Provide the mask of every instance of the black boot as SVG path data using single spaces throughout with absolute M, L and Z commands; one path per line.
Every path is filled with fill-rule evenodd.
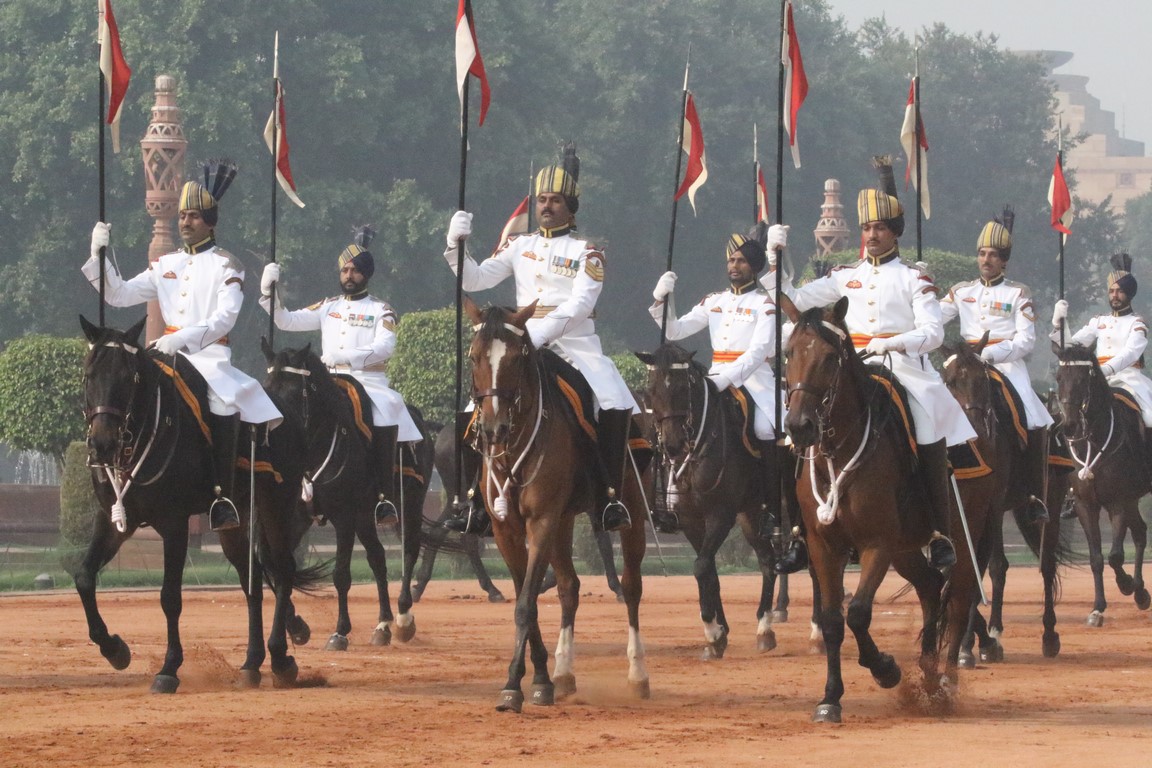
M 593 525 L 597 530 L 616 531 L 629 528 L 631 524 L 629 512 L 620 499 L 622 493 L 632 416 L 630 409 L 606 409 L 600 411 L 597 426 L 597 437 L 600 456 L 604 468 L 606 485 L 605 492 L 606 501 L 598 520 L 596 515 L 592 516 Z
M 658 471 L 663 482 L 663 490 L 657 490 L 658 497 L 653 505 L 651 513 L 653 527 L 659 532 L 669 534 L 674 534 L 680 531 L 679 521 L 677 511 L 683 502 L 682 496 L 675 477 L 676 467 L 670 463 L 666 466 L 662 466 Z M 662 492 L 663 498 L 658 498 Z
M 775 569 L 778 574 L 789 574 L 808 569 L 809 560 L 803 519 L 796 493 L 797 458 L 787 446 L 777 445 L 776 449 L 783 480 L 783 500 L 789 520 L 792 524 L 791 537 L 788 548 L 777 561 Z
M 479 490 L 479 481 L 481 457 L 465 439 L 473 412 L 457 412 L 456 417 L 456 445 L 462 448 L 457 452 L 463 468 L 451 481 L 453 485 L 460 482 L 468 489 L 462 494 L 457 493 L 457 499 L 452 506 L 449 517 L 442 522 L 445 528 L 456 532 L 488 536 L 492 533 L 491 521 L 485 508 L 485 503 Z
M 956 553 L 949 536 L 950 513 L 953 493 L 945 439 L 935 443 L 929 444 L 918 444 L 918 449 L 921 477 L 927 493 L 928 505 L 928 518 L 932 531 L 932 539 L 929 544 L 930 564 L 937 569 L 944 569 L 956 564 Z
M 209 423 L 213 446 L 214 493 L 216 497 L 208 510 L 210 528 L 214 531 L 224 531 L 240 528 L 240 518 L 235 505 L 231 499 L 235 486 L 237 448 L 240 424 L 240 415 L 221 416 L 209 413 Z
M 397 442 L 398 426 L 380 427 L 373 426 L 372 431 L 372 440 L 369 457 L 370 468 L 376 475 L 378 498 L 374 511 L 376 526 L 392 526 L 397 524 L 399 519 L 397 507 L 395 503 Z
M 1048 449 L 1049 443 L 1047 426 L 1029 430 L 1027 434 L 1027 444 L 1024 455 L 1023 466 L 1025 489 L 1028 494 L 1027 505 L 1031 521 L 1037 524 L 1049 522 L 1050 516 L 1045 504 L 1047 489 L 1048 463 Z

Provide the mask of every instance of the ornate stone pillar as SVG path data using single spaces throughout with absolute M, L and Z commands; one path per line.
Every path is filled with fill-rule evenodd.
M 161 256 L 176 250 L 178 239 L 174 236 L 173 221 L 176 217 L 180 190 L 184 177 L 184 167 L 187 142 L 183 133 L 180 110 L 176 105 L 176 80 L 173 76 L 159 75 L 155 82 L 155 101 L 152 110 L 152 118 L 141 144 L 146 183 L 145 200 L 146 210 L 154 219 L 153 234 L 148 253 L 149 262 L 154 262 Z M 162 335 L 164 326 L 156 302 L 149 302 L 146 338 L 150 341 Z
M 817 247 L 816 259 L 825 260 L 833 252 L 843 250 L 848 247 L 851 231 L 846 220 L 840 194 L 841 185 L 837 179 L 827 179 L 824 186 L 824 202 L 821 207 L 821 216 L 814 231 Z

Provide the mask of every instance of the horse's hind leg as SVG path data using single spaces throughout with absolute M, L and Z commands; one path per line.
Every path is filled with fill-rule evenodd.
M 861 551 L 860 576 L 858 586 L 848 606 L 846 619 L 848 628 L 854 633 L 859 650 L 859 664 L 869 670 L 877 683 L 884 688 L 894 687 L 901 680 L 901 670 L 892 656 L 880 651 L 870 633 L 873 601 L 892 560 L 888 554 L 875 549 Z
M 338 610 L 337 622 L 334 633 L 330 636 L 324 648 L 327 651 L 346 651 L 348 647 L 348 637 L 352 628 L 348 608 L 348 594 L 352 581 L 350 569 L 355 533 L 352 522 L 348 518 L 348 505 L 340 504 L 341 508 L 325 516 L 332 522 L 336 536 L 336 556 L 332 574 L 333 584 L 337 594 Z
M 1137 505 L 1133 503 L 1129 520 L 1129 528 L 1131 532 L 1134 546 L 1133 579 L 1135 602 L 1138 608 L 1146 611 L 1152 603 L 1152 597 L 1144 586 L 1142 571 L 1143 560 L 1147 542 L 1147 525 L 1141 516 Z
M 634 525 L 620 533 L 622 556 L 621 588 L 627 608 L 629 629 L 628 634 L 627 656 L 629 664 L 628 679 L 630 689 L 636 697 L 646 699 L 650 697 L 650 680 L 645 661 L 646 653 L 640 632 L 639 610 L 643 589 L 641 566 L 647 547 L 646 531 L 642 525 Z M 629 483 L 628 490 L 634 490 L 632 497 L 637 500 L 628 502 L 634 505 L 639 499 L 639 486 Z M 631 506 L 636 509 L 643 507 Z
M 448 530 L 439 524 L 433 524 L 422 534 L 423 540 L 423 548 L 422 557 L 414 577 L 414 583 L 412 591 L 413 603 L 419 602 L 432 576 L 435 560 L 448 535 Z
M 371 506 L 365 506 L 363 513 L 358 509 L 354 523 L 356 535 L 364 549 L 367 561 L 373 574 L 377 592 L 378 606 L 378 622 L 373 631 L 370 642 L 374 646 L 387 646 L 391 644 L 393 617 L 390 602 L 386 557 L 385 549 L 380 541 Z
M 219 540 L 224 555 L 237 571 L 241 589 L 246 598 L 248 621 L 248 632 L 246 658 L 240 670 L 239 685 L 243 687 L 258 687 L 261 680 L 261 667 L 266 657 L 263 633 L 263 569 L 258 561 L 251 563 L 252 571 L 251 584 L 249 580 L 250 552 L 247 534 L 247 509 L 241 509 L 241 529 L 220 532 Z
M 756 554 L 758 566 L 762 577 L 760 600 L 757 609 L 757 649 L 762 652 L 774 650 L 777 644 L 775 633 L 772 627 L 773 618 L 772 599 L 777 575 L 775 571 L 775 557 L 770 542 L 760 537 L 757 531 L 753 530 L 751 520 L 747 514 L 740 514 L 737 519 L 744 537 Z
M 1003 632 L 1003 607 L 1006 578 L 1010 565 L 1005 555 L 1003 533 L 1003 514 L 997 513 L 990 516 L 989 536 L 991 537 L 987 569 L 992 581 L 992 598 L 988 626 L 988 633 L 991 638 L 999 638 Z M 985 648 L 982 637 L 981 650 Z
M 779 574 L 776 581 L 777 587 L 777 592 L 776 603 L 772 613 L 772 619 L 774 623 L 788 623 L 788 609 L 790 604 L 789 585 L 789 574 Z
M 597 547 L 604 566 L 607 586 L 617 597 L 618 602 L 624 602 L 623 595 L 615 563 L 615 555 L 611 533 L 604 531 L 599 531 L 594 534 Z
M 97 645 L 101 653 L 116 670 L 123 670 L 129 666 L 132 652 L 119 635 L 110 635 L 98 608 L 96 596 L 97 574 L 115 555 L 128 535 L 116 533 L 108 515 L 101 514 L 97 516 L 93 535 L 83 560 L 74 576 L 75 586 L 85 612 L 90 640 Z
M 1055 658 L 1060 652 L 1060 638 L 1055 628 L 1057 620 L 1054 608 L 1056 600 L 1058 556 L 1060 533 L 1060 521 L 1055 511 L 1060 506 L 1051 504 L 1048 509 L 1053 510 L 1049 522 L 1045 523 L 1041 535 L 1040 568 L 1044 586 L 1044 601 L 1042 647 L 1045 658 Z
M 399 532 L 402 547 L 400 583 L 397 604 L 398 611 L 396 637 L 401 642 L 408 642 L 416 635 L 416 625 L 412 610 L 413 601 L 412 588 L 412 577 L 420 554 L 423 507 L 428 485 L 414 477 L 405 477 L 404 482 L 405 492 Z
M 489 602 L 496 603 L 504 603 L 506 599 L 502 592 L 493 582 L 484 565 L 481 554 L 482 546 L 482 540 L 480 536 L 473 534 L 465 534 L 462 538 L 462 545 L 466 556 L 481 588 L 487 593 Z
M 1122 595 L 1129 596 L 1135 592 L 1134 580 L 1126 571 L 1124 567 L 1125 558 L 1124 547 L 1125 541 L 1128 531 L 1128 522 L 1131 517 L 1128 508 L 1128 502 L 1115 504 L 1115 509 L 1107 506 L 1106 510 L 1109 515 L 1113 537 L 1111 547 L 1107 561 L 1108 565 L 1113 569 L 1117 586 Z

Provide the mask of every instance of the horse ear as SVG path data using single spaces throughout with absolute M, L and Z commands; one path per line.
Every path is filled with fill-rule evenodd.
M 655 361 L 654 357 L 651 353 L 635 351 L 632 353 L 643 363 L 650 366 L 655 365 Z
M 481 311 L 466 293 L 463 297 L 463 308 L 465 313 L 473 324 L 474 325 L 481 323 Z
M 522 328 L 526 327 L 526 322 L 534 316 L 538 300 L 531 303 L 531 304 L 513 313 L 510 319 L 513 325 Z
M 99 327 L 87 320 L 83 315 L 79 315 L 80 324 L 85 336 L 90 343 L 95 343 L 98 337 L 100 331 Z
M 842 296 L 836 303 L 833 309 L 833 313 L 835 318 L 838 323 L 843 324 L 847 312 L 849 300 L 847 296 Z
M 1051 348 L 1054 354 L 1057 358 L 1061 358 L 1064 349 L 1059 342 L 1055 340 L 1051 342 Z
M 260 339 L 262 352 L 267 364 L 272 364 L 275 355 L 266 336 L 261 335 Z
M 976 354 L 980 354 L 988 344 L 989 338 L 989 330 L 985 330 L 980 340 L 974 344 L 969 345 Z
M 800 312 L 790 298 L 785 294 L 781 294 L 781 301 L 780 306 L 791 322 L 795 323 L 799 318 Z
M 146 324 L 147 320 L 147 316 L 145 316 L 127 330 L 125 333 L 126 338 L 131 339 L 136 346 L 139 346 L 139 340 Z

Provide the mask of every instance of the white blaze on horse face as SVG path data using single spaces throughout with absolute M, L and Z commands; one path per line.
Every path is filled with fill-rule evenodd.
M 555 653 L 555 663 L 553 677 L 569 676 L 573 675 L 574 649 L 574 629 L 571 625 L 560 630 Z
M 494 339 L 488 350 L 489 360 L 489 364 L 491 371 L 491 381 L 492 389 L 495 391 L 498 385 L 500 364 L 506 352 L 506 344 L 502 340 Z M 498 415 L 500 406 L 498 395 L 493 394 L 491 399 L 492 405 L 493 416 Z

